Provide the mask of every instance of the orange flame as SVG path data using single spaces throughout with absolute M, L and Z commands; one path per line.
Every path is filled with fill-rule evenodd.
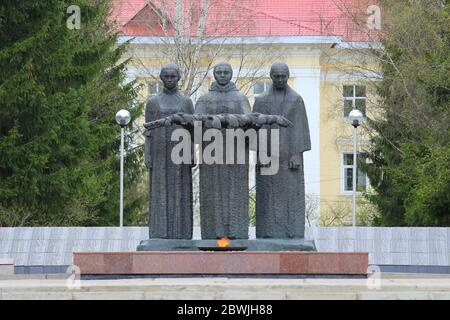
M 231 243 L 230 239 L 227 237 L 223 237 L 217 240 L 217 246 L 220 247 L 229 247 Z

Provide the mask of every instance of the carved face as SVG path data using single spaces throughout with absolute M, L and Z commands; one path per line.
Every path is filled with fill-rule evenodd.
M 273 71 L 270 76 L 271 76 L 271 80 L 272 78 L 274 88 L 279 89 L 284 89 L 286 88 L 289 77 L 289 75 L 287 71 L 282 68 L 278 68 L 274 70 Z
M 164 85 L 164 87 L 170 90 L 175 88 L 177 85 L 179 80 L 179 76 L 176 70 L 174 69 L 164 69 L 161 74 L 160 77 Z
M 227 84 L 231 81 L 232 77 L 232 70 L 229 65 L 224 64 L 222 65 L 218 65 L 214 70 L 214 77 L 218 84 L 223 86 Z

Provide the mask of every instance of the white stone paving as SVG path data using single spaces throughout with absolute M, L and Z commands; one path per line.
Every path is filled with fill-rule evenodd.
M 7 299 L 143 299 L 212 299 L 255 300 L 324 299 L 349 299 L 353 300 L 374 299 L 450 299 L 450 276 L 446 275 L 381 274 L 379 282 L 374 279 L 266 279 L 206 278 L 163 278 L 141 279 L 103 280 L 81 280 L 77 288 L 72 281 L 68 284 L 66 277 L 20 276 L 0 277 L 0 300 Z

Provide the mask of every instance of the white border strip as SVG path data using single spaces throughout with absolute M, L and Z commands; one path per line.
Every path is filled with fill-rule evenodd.
M 338 36 L 266 36 L 264 37 L 221 37 L 204 40 L 210 44 L 234 45 L 239 44 L 264 44 L 268 43 L 272 44 L 276 43 L 281 44 L 333 44 L 335 43 L 342 44 L 342 38 Z M 168 44 L 173 43 L 172 37 L 139 36 L 131 37 L 133 36 L 118 36 L 118 43 L 122 44 L 128 41 L 132 44 Z

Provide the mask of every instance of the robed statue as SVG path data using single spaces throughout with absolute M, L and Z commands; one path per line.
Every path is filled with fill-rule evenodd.
M 171 158 L 172 149 L 179 141 L 171 141 L 172 131 L 183 127 L 173 124 L 147 131 L 145 143 L 145 163 L 150 172 L 150 206 L 149 233 L 150 239 L 160 238 L 165 239 L 192 239 L 193 220 L 192 179 L 191 164 L 175 164 Z M 180 79 L 180 70 L 176 64 L 171 63 L 162 67 L 160 78 L 164 86 L 162 92 L 148 100 L 145 112 L 145 121 L 150 122 L 177 113 L 184 113 L 193 114 L 194 110 L 192 100 L 178 91 L 178 83 Z
M 226 160 L 227 149 L 225 145 L 225 129 L 221 129 L 224 144 L 222 165 L 215 163 L 211 164 L 203 163 L 199 165 L 200 173 L 199 177 L 200 195 L 200 210 L 201 232 L 202 239 L 214 239 L 225 237 L 232 239 L 248 239 L 248 227 L 249 223 L 248 210 L 248 160 L 243 164 L 228 164 Z M 229 63 L 220 63 L 214 67 L 213 73 L 216 81 L 212 83 L 208 93 L 200 97 L 196 104 L 195 113 L 204 115 L 225 114 L 243 114 L 250 113 L 250 106 L 246 96 L 240 93 L 232 81 L 232 69 Z M 203 142 L 203 150 L 209 143 Z M 236 148 L 233 155 L 237 154 Z
M 256 185 L 256 238 L 275 238 L 279 239 L 298 238 L 304 238 L 305 212 L 305 197 L 303 153 L 311 149 L 310 136 L 307 115 L 302 97 L 288 86 L 289 68 L 285 63 L 276 63 L 271 67 L 270 74 L 273 83 L 270 89 L 255 99 L 253 111 L 258 113 L 283 116 L 293 123 L 293 127 L 279 128 L 279 171 L 274 175 L 261 175 L 261 164 L 257 162 Z

